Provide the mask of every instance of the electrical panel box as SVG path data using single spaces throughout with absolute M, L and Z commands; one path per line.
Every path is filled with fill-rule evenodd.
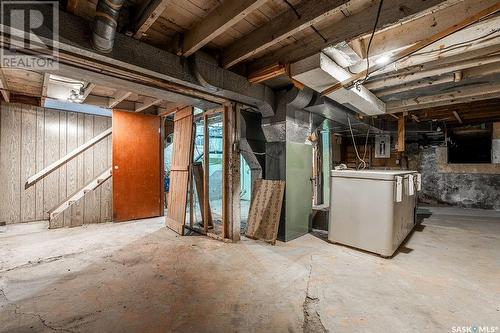
M 386 134 L 375 135 L 375 158 L 390 158 L 390 135 Z

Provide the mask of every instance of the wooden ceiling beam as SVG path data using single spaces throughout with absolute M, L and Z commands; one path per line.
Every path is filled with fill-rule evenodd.
M 367 34 L 373 30 L 374 19 L 378 9 L 378 1 L 372 1 L 370 6 L 339 21 L 331 24 L 327 27 L 320 30 L 321 35 L 327 40 L 320 38 L 317 34 L 313 34 L 281 48 L 258 59 L 250 64 L 250 70 L 255 70 L 269 65 L 275 63 L 291 63 L 298 60 L 303 59 L 319 52 L 326 47 Z M 378 26 L 382 28 L 389 25 L 394 24 L 405 18 L 430 9 L 435 6 L 446 2 L 446 0 L 384 0 L 384 4 L 381 13 Z
M 500 83 L 495 84 L 484 84 L 467 87 L 441 94 L 424 96 L 404 100 L 394 101 L 390 101 L 386 103 L 387 107 L 387 113 L 394 113 L 406 111 L 415 110 L 439 106 L 456 104 L 500 97 Z
M 262 69 L 258 71 L 250 73 L 247 78 L 250 83 L 260 83 L 279 76 L 284 75 L 288 73 L 288 66 L 281 64 L 277 64 Z
M 442 30 L 455 24 L 478 12 L 495 4 L 498 0 L 477 0 L 473 1 L 462 1 L 454 3 L 449 6 L 439 10 L 430 12 L 428 14 L 388 28 L 376 33 L 373 38 L 370 48 L 370 57 L 376 56 L 406 47 L 434 35 Z M 366 59 L 366 52 L 371 33 L 360 38 L 350 42 L 354 50 L 361 58 Z
M 258 8 L 268 1 L 266 0 L 240 0 L 238 1 L 227 1 L 217 7 L 208 14 L 206 18 L 197 24 L 189 31 L 184 35 L 183 44 L 183 56 L 189 56 L 210 42 L 215 38 L 226 31 L 235 24 L 245 18 L 250 13 Z
M 136 19 L 136 26 L 134 34 L 133 32 L 133 37 L 137 39 L 141 39 L 145 35 L 147 31 L 164 11 L 167 7 L 170 1 L 171 0 L 151 0 L 142 12 L 141 16 Z
M 143 111 L 152 106 L 160 104 L 163 101 L 160 99 L 154 98 L 152 97 L 144 96 L 142 102 L 136 102 L 135 105 L 135 112 L 139 112 Z
M 223 52 L 223 67 L 228 68 L 280 42 L 302 30 L 308 28 L 341 10 L 343 5 L 350 2 L 347 0 L 304 0 L 294 10 L 291 8 L 282 14 L 230 45 Z
M 430 87 L 445 83 L 449 83 L 455 81 L 453 76 L 446 75 L 434 80 L 428 79 L 415 81 L 413 82 L 404 83 L 400 85 L 392 87 L 375 92 L 375 95 L 379 98 L 403 92 L 406 92 L 417 89 Z
M 391 85 L 391 78 L 387 78 L 387 81 L 383 85 L 374 82 L 371 86 L 369 82 L 364 85 L 373 89 L 378 89 L 374 87 L 389 87 L 386 89 L 380 90 L 375 93 L 378 97 L 383 97 L 422 88 L 430 88 L 442 84 L 454 82 L 457 82 L 457 71 L 450 70 L 449 72 L 441 75 L 435 79 L 427 79 L 427 77 L 434 75 L 429 72 L 422 72 L 423 75 L 418 75 L 426 78 L 417 81 L 409 80 L 409 82 L 402 80 L 400 85 Z M 488 64 L 482 65 L 481 61 L 470 63 L 480 66 L 471 67 L 464 70 L 458 70 L 461 74 L 459 81 L 463 80 L 474 79 L 500 73 L 500 68 L 499 64 L 500 60 L 500 55 L 498 58 L 498 62 L 493 62 Z M 447 67 L 443 67 L 437 70 L 445 72 Z M 461 66 L 453 67 L 457 65 L 452 65 L 451 69 L 456 68 Z
M 113 108 L 119 104 L 121 102 L 127 98 L 131 95 L 131 92 L 129 91 L 117 90 L 112 97 L 109 98 L 108 107 L 109 108 Z
M 453 110 L 455 111 L 452 111 L 453 114 L 459 123 L 462 124 L 463 122 L 459 115 L 457 111 Z
M 416 52 L 431 44 L 464 28 L 500 10 L 500 2 L 496 2 L 495 4 L 470 16 L 455 24 L 426 38 L 415 44 L 396 53 L 393 57 L 394 59 L 392 63 Z M 367 74 L 388 66 L 390 64 L 376 64 L 354 75 L 348 80 L 341 82 L 326 89 L 320 94 L 324 96 L 343 87 L 350 86 L 356 81 L 364 78 Z
M 434 76 L 441 76 L 448 73 L 465 70 L 462 76 L 462 79 L 467 79 L 480 77 L 494 74 L 499 72 L 500 55 L 490 57 L 470 60 L 467 61 L 451 64 L 413 73 L 384 78 L 380 80 L 366 82 L 365 86 L 370 89 L 376 90 L 382 88 L 397 86 Z M 454 81 L 454 76 L 452 76 L 452 81 Z
M 0 90 L 4 100 L 7 102 L 10 102 L 10 93 L 6 78 L 4 72 L 2 68 L 0 68 Z
M 93 83 L 88 83 L 86 87 L 84 88 L 83 93 L 81 97 L 81 102 L 79 103 L 84 103 L 87 98 L 95 87 L 97 85 Z

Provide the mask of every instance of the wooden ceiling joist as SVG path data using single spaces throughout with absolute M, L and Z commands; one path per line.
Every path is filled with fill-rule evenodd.
M 136 102 L 135 112 L 139 112 L 143 111 L 152 106 L 154 106 L 159 104 L 163 101 L 161 99 L 157 99 L 152 97 L 147 97 L 145 96 L 142 101 L 143 102 Z
M 248 76 L 248 81 L 251 83 L 260 83 L 265 81 L 288 73 L 288 66 L 281 64 L 277 64 L 262 69 L 258 71 L 250 73 Z
M 121 102 L 127 98 L 131 95 L 131 92 L 127 91 L 118 90 L 114 93 L 113 97 L 110 97 L 108 105 L 108 108 L 113 108 L 119 104 Z
M 88 83 L 86 87 L 85 87 L 83 91 L 83 95 L 81 97 L 81 103 L 84 103 L 87 98 L 95 87 L 97 85 L 93 83 Z
M 496 64 L 497 67 L 500 60 L 500 55 L 486 58 L 475 59 L 462 62 L 434 68 L 427 70 L 420 71 L 412 73 L 389 77 L 379 80 L 368 82 L 365 84 L 367 88 L 377 90 L 377 89 L 389 87 L 422 79 L 434 76 L 439 76 L 448 73 L 452 73 L 459 70 L 464 70 L 468 68 L 477 67 L 489 64 Z
M 406 83 L 385 89 L 375 92 L 377 97 L 382 97 L 391 95 L 403 92 L 407 92 L 412 90 L 434 86 L 441 84 L 452 82 L 454 81 L 454 77 L 449 75 L 444 76 L 434 80 L 424 79 L 426 80 L 420 80 L 412 82 Z
M 449 105 L 474 101 L 496 98 L 500 97 L 500 83 L 496 84 L 489 84 L 475 85 L 470 87 L 462 88 L 448 92 L 435 95 L 423 96 L 406 100 L 390 101 L 386 103 L 388 113 L 394 113 L 406 111 L 415 110 L 433 107 L 445 105 Z
M 417 115 L 420 122 L 435 121 L 445 121 L 449 123 L 464 124 L 470 124 L 487 121 L 492 121 L 500 119 L 500 110 L 498 107 L 500 99 L 490 99 L 488 100 L 476 101 L 474 102 L 440 106 L 412 111 L 412 116 Z M 396 116 L 393 114 L 387 114 L 387 116 Z M 459 118 L 454 114 L 456 113 Z
M 228 68 L 233 66 L 295 34 L 300 31 L 310 27 L 342 9 L 342 6 L 349 2 L 348 0 L 304 0 L 294 9 L 290 9 L 257 29 L 248 35 L 232 44 L 224 51 L 223 62 L 223 67 Z
M 374 19 L 378 9 L 378 1 L 373 1 L 370 6 L 365 9 L 351 15 L 349 17 L 333 23 L 320 30 L 321 35 L 326 39 L 321 38 L 316 34 L 305 37 L 296 42 L 283 47 L 254 61 L 251 65 L 251 69 L 255 70 L 277 62 L 290 63 L 302 59 L 317 53 L 326 47 L 370 33 L 373 29 Z M 435 6 L 446 2 L 446 0 L 385 0 L 382 9 L 379 21 L 379 27 L 383 27 L 392 24 L 394 24 L 407 17 L 430 9 Z
M 242 1 L 227 1 L 210 12 L 205 19 L 200 22 L 193 28 L 184 35 L 183 46 L 183 55 L 188 56 L 192 54 L 221 34 L 238 22 L 246 17 L 250 13 L 264 4 L 268 0 L 244 0 Z
M 459 123 L 462 124 L 463 122 L 459 115 L 457 111 L 453 110 L 455 111 L 452 111 L 453 114 Z
M 500 73 L 500 68 L 499 64 L 500 60 L 500 55 L 496 62 L 494 58 L 489 58 L 493 61 L 486 61 L 484 65 L 480 59 L 469 62 L 469 65 L 463 66 L 464 63 L 437 68 L 435 72 L 432 70 L 419 72 L 417 77 L 422 77 L 422 79 L 415 81 L 413 76 L 409 80 L 405 80 L 405 77 L 391 77 L 381 80 L 383 83 L 378 81 L 368 82 L 364 85 L 371 89 L 376 90 L 383 87 L 383 90 L 376 91 L 377 97 L 382 97 L 422 88 L 426 88 L 452 82 L 458 82 L 463 80 L 479 78 Z M 460 80 L 457 81 L 457 77 L 455 68 L 466 68 L 468 69 L 458 71 L 461 73 Z M 440 75 L 435 79 L 427 79 L 434 75 Z M 475 65 L 475 67 L 468 68 L 470 65 Z
M 373 38 L 370 48 L 370 57 L 379 55 L 404 48 L 408 46 L 416 43 L 438 33 L 444 29 L 462 21 L 474 14 L 495 4 L 498 0 L 477 0 L 473 1 L 461 1 L 454 3 L 449 6 L 414 19 L 388 28 L 376 33 Z M 359 39 L 356 43 L 351 42 L 353 48 L 361 58 L 366 59 L 366 52 L 371 33 Z
M 0 68 L 0 90 L 4 100 L 7 102 L 10 102 L 10 93 L 6 78 L 4 72 L 2 68 Z
M 413 45 L 400 51 L 393 56 L 393 62 L 412 54 L 437 41 L 462 29 L 500 10 L 500 2 L 498 2 L 493 5 L 472 15 L 457 23 L 433 35 L 428 37 Z M 377 70 L 388 66 L 390 64 L 376 64 L 354 75 L 348 80 L 341 82 L 326 89 L 320 95 L 326 95 L 343 87 L 352 85 L 355 81 L 359 80 L 367 75 L 367 73 L 371 73 Z
M 142 15 L 136 19 L 136 26 L 135 31 L 133 35 L 135 39 L 141 39 L 146 33 L 146 32 L 153 24 L 168 6 L 170 0 L 153 0 L 148 3 L 146 8 L 142 11 Z

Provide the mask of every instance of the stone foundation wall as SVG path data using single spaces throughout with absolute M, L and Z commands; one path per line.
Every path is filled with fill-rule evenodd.
M 416 169 L 422 173 L 422 191 L 420 196 L 420 200 L 425 203 L 450 205 L 462 207 L 500 210 L 500 174 L 465 173 L 441 172 L 439 166 L 440 161 L 438 151 L 440 147 L 432 147 L 422 148 L 414 147 L 408 151 L 410 169 Z

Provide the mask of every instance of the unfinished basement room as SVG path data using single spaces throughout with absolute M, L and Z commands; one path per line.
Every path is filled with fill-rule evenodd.
M 404 333 L 409 332 L 500 333 L 500 0 L 62 0 L 58 1 L 0 0 L 0 333 L 51 332 L 196 332 L 279 332 Z

